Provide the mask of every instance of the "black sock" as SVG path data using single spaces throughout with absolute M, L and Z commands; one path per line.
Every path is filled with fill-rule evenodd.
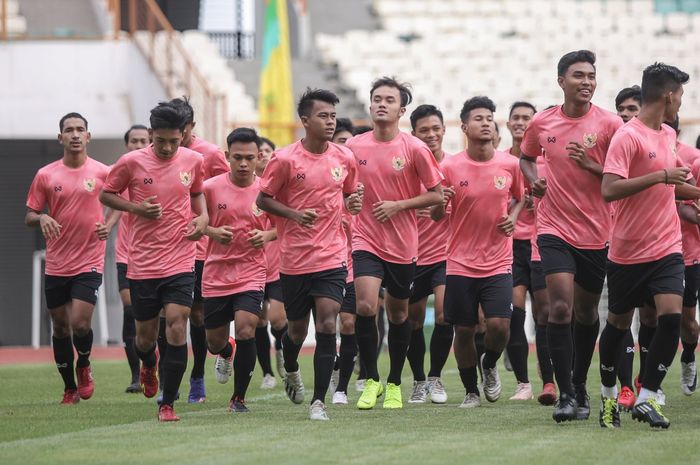
M 573 367 L 572 383 L 575 385 L 586 383 L 588 373 L 598 337 L 600 328 L 600 321 L 598 319 L 591 325 L 584 325 L 578 322 L 574 322 L 574 347 L 575 357 Z
M 190 334 L 193 356 L 193 366 L 191 372 L 191 378 L 203 378 L 204 374 L 207 352 L 206 334 L 204 325 L 200 326 L 197 326 L 190 324 Z
M 275 329 L 275 328 L 271 326 L 271 333 L 275 340 L 274 343 L 276 352 L 282 350 L 282 339 L 283 335 L 287 332 L 288 327 L 289 326 L 285 324 L 284 328 L 279 329 Z
M 257 358 L 263 373 L 263 375 L 270 375 L 274 376 L 272 372 L 270 351 L 271 347 L 270 341 L 266 326 L 256 328 L 255 337 L 256 344 Z
M 123 314 L 123 320 L 122 335 L 125 352 L 131 373 L 132 383 L 139 382 L 139 359 L 134 347 L 135 341 L 135 321 L 133 317 L 133 307 L 125 304 Z
M 684 341 L 681 341 L 683 349 L 681 356 L 681 362 L 686 363 L 690 363 L 695 361 L 695 350 L 697 346 L 697 340 L 693 343 L 689 343 Z
M 414 330 L 411 333 L 409 346 L 407 350 L 407 358 L 412 371 L 414 380 L 419 381 L 423 381 L 426 379 L 424 369 L 424 357 L 426 349 L 425 339 L 423 329 L 422 327 Z
M 474 367 L 459 368 L 459 374 L 464 387 L 467 394 L 472 393 L 479 395 L 479 391 L 477 385 L 477 366 L 472 366 Z
M 622 345 L 620 347 L 620 351 L 618 355 L 617 374 L 622 387 L 627 387 L 633 390 L 632 377 L 634 358 L 634 341 L 631 330 L 628 330 L 624 337 Z
M 653 339 L 649 347 L 649 351 L 647 356 L 645 373 L 642 382 L 642 386 L 647 389 L 655 392 L 659 389 L 663 380 L 671 366 L 676 353 L 679 339 L 681 314 L 666 314 L 658 317 L 658 322 L 656 331 Z
M 477 354 L 477 365 L 480 365 L 481 356 L 484 354 L 485 350 L 484 339 L 485 341 L 485 333 L 476 332 L 474 337 L 475 341 L 475 345 Z
M 148 351 L 142 352 L 135 344 L 135 350 L 137 355 L 146 367 L 151 367 L 155 366 L 158 361 L 155 355 L 156 344 Z M 159 368 L 163 364 L 159 363 Z
M 638 335 L 639 352 L 640 362 L 639 379 L 641 383 L 642 378 L 643 379 L 645 371 L 647 354 L 656 330 L 656 327 L 646 326 L 644 323 L 640 322 L 640 325 Z
M 73 363 L 74 363 L 74 355 L 72 342 L 70 337 L 60 338 L 56 338 L 55 336 L 52 338 L 53 342 L 53 352 L 57 368 L 63 380 L 65 390 L 73 390 L 77 389 L 75 378 Z
M 284 367 L 287 372 L 295 372 L 299 370 L 298 360 L 298 356 L 303 344 L 304 343 L 296 344 L 292 341 L 287 332 L 285 332 L 282 339 L 283 343 Z
M 179 346 L 169 345 L 167 352 L 162 364 L 163 380 L 163 396 L 161 405 L 173 405 L 175 400 L 184 374 L 186 370 L 188 356 L 187 343 Z
M 452 346 L 454 335 L 454 329 L 452 325 L 447 325 L 435 324 L 430 342 L 430 367 L 428 375 L 430 377 L 440 377 L 443 369 L 447 361 Z
M 553 374 L 553 369 L 547 341 L 547 325 L 540 325 L 538 324 L 536 328 L 536 347 L 539 366 L 543 384 L 554 383 Z
M 233 396 L 244 400 L 254 369 L 256 361 L 256 338 L 244 340 L 236 339 L 236 351 L 233 362 L 234 388 Z
M 360 379 L 372 379 L 379 382 L 377 363 L 377 344 L 378 336 L 375 316 L 365 316 L 357 315 L 356 322 L 356 337 L 358 345 L 358 353 L 365 370 L 366 377 Z
M 606 387 L 614 387 L 616 384 L 616 375 L 617 368 L 621 362 L 620 357 L 620 347 L 625 345 L 623 342 L 627 331 L 616 328 L 608 322 L 605 326 L 600 338 L 599 346 L 600 370 L 601 384 Z
M 353 371 L 355 357 L 357 354 L 357 343 L 355 334 L 341 334 L 341 340 L 339 352 L 337 359 L 339 371 L 339 379 L 336 391 L 347 393 L 347 387 Z
M 91 328 L 86 334 L 82 336 L 78 336 L 77 334 L 73 334 L 73 344 L 76 350 L 78 357 L 76 363 L 76 368 L 83 368 L 89 366 L 90 364 L 89 358 L 91 351 L 93 343 L 93 332 Z
M 359 348 L 358 351 L 358 361 L 359 367 L 358 380 L 363 380 L 367 379 L 367 374 L 365 366 L 362 360 L 359 356 Z
M 547 339 L 551 361 L 556 379 L 560 392 L 574 396 L 571 378 L 571 367 L 573 347 L 572 344 L 571 324 L 557 324 L 549 322 L 547 325 Z
M 498 352 L 487 348 L 485 348 L 483 360 L 482 365 L 482 369 L 486 370 L 487 369 L 491 369 L 495 367 L 497 362 L 500 357 L 502 352 Z
M 403 323 L 397 324 L 389 322 L 388 341 L 390 364 L 390 370 L 386 382 L 396 384 L 397 386 L 401 384 L 401 375 L 406 358 L 406 354 L 411 336 L 411 328 L 409 320 L 405 320 Z
M 529 347 L 524 327 L 525 323 L 526 313 L 524 309 L 518 307 L 514 307 L 511 318 L 510 327 L 510 338 L 506 349 L 517 381 L 521 383 L 529 383 L 528 372 L 528 368 L 527 364 Z
M 159 353 L 159 359 L 163 361 L 167 353 L 167 349 L 168 345 L 166 335 L 166 320 L 164 317 L 160 317 L 159 322 L 159 331 L 157 339 L 157 345 Z M 161 366 L 159 363 L 158 370 L 159 379 L 162 380 L 163 376 Z M 148 363 L 147 366 L 151 366 Z
M 312 404 L 316 400 L 320 400 L 325 403 L 325 397 L 328 389 L 336 355 L 336 338 L 335 334 L 329 334 L 316 332 L 316 346 L 314 354 L 314 392 L 311 400 Z

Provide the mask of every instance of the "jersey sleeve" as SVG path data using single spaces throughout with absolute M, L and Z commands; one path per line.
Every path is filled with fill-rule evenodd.
M 358 170 L 357 163 L 354 156 L 349 152 L 347 159 L 347 170 L 348 174 L 345 179 L 343 186 L 343 192 L 346 194 L 350 194 L 355 193 L 357 189 L 358 175 Z
M 204 175 L 202 167 L 203 163 L 202 157 L 199 157 L 196 162 L 194 173 L 194 177 L 193 181 L 190 186 L 190 194 L 198 194 L 203 192 Z
M 414 168 L 423 185 L 428 189 L 432 189 L 441 183 L 444 178 L 437 162 L 427 146 L 420 146 L 414 148 L 413 152 Z
M 626 179 L 629 177 L 629 171 L 632 160 L 636 151 L 634 140 L 629 134 L 617 132 L 613 138 L 608 149 L 603 171 L 604 174 L 614 174 Z
M 521 152 L 528 157 L 535 158 L 541 155 L 542 148 L 539 141 L 539 127 L 538 120 L 536 117 L 528 126 L 525 131 L 521 145 Z
M 35 211 L 41 212 L 47 204 L 46 188 L 45 183 L 45 175 L 40 171 L 34 178 L 30 187 L 26 203 L 27 207 Z
M 120 157 L 116 164 L 112 168 L 107 176 L 103 189 L 105 192 L 112 193 L 122 193 L 128 187 L 131 176 L 127 161 L 127 157 Z
M 226 160 L 224 153 L 217 147 L 216 149 L 211 152 L 210 156 L 205 159 L 205 166 L 203 166 L 204 175 L 207 179 L 224 173 L 228 173 L 230 170 L 229 164 Z
M 273 154 L 264 171 L 260 185 L 260 190 L 264 193 L 273 197 L 277 195 L 286 184 L 287 180 L 287 171 L 286 163 L 275 154 Z

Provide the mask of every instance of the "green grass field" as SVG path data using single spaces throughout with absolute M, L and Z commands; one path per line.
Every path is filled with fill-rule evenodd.
M 58 406 L 62 389 L 58 373 L 51 364 L 0 367 L 3 394 L 0 400 L 0 465 L 21 464 L 220 464 L 227 463 L 265 464 L 272 463 L 299 464 L 446 464 L 460 462 L 474 464 L 660 464 L 692 464 L 700 462 L 698 399 L 683 397 L 678 386 L 679 362 L 677 358 L 665 383 L 669 405 L 664 410 L 673 423 L 669 431 L 655 431 L 623 414 L 623 428 L 615 431 L 602 430 L 597 424 L 598 380 L 594 362 L 589 381 L 593 413 L 589 421 L 557 425 L 551 420 L 551 407 L 540 407 L 535 401 L 519 403 L 507 401 L 514 388 L 513 376 L 499 366 L 504 386 L 503 398 L 495 404 L 483 403 L 481 408 L 467 411 L 457 408 L 464 395 L 452 357 L 443 376 L 450 398 L 447 406 L 405 404 L 402 411 L 359 411 L 352 406 L 328 406 L 331 422 L 312 422 L 307 419 L 308 405 L 293 405 L 284 395 L 280 382 L 274 391 L 261 391 L 259 369 L 253 379 L 248 397 L 251 414 L 233 415 L 225 409 L 233 384 L 217 385 L 212 374 L 213 359 L 207 360 L 207 403 L 196 406 L 178 402 L 175 407 L 182 420 L 175 424 L 158 424 L 155 403 L 139 394 L 123 394 L 128 374 L 125 362 L 94 362 L 94 372 L 97 385 L 94 397 L 75 406 Z M 302 359 L 302 370 L 309 392 L 312 381 L 311 355 Z M 403 387 L 404 400 L 408 399 L 411 382 L 410 372 L 406 366 Z M 386 374 L 387 355 L 382 355 L 382 374 Z M 350 403 L 357 399 L 352 378 Z M 531 373 L 539 388 L 531 353 Z

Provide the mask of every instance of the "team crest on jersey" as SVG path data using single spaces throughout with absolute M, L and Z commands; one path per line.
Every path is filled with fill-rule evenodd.
M 341 167 L 334 167 L 330 169 L 331 173 L 332 179 L 337 182 L 342 180 L 343 176 L 343 168 Z
M 88 192 L 93 192 L 95 188 L 96 184 L 96 180 L 93 178 L 88 178 L 84 179 L 83 184 L 84 189 Z
M 589 134 L 584 134 L 583 137 L 583 144 L 585 148 L 592 148 L 596 145 L 597 141 L 597 133 L 591 133 Z
M 181 183 L 185 186 L 189 186 L 191 184 L 192 178 L 191 173 L 189 172 L 180 172 L 179 175 Z
M 507 180 L 506 176 L 494 176 L 494 186 L 499 190 L 503 190 L 506 186 Z
M 264 212 L 260 209 L 258 207 L 256 203 L 257 202 L 253 202 L 252 207 L 252 211 L 254 215 L 254 216 L 258 217 L 262 215 L 263 213 Z
M 397 156 L 392 158 L 392 166 L 395 170 L 399 171 L 403 169 L 405 167 L 406 163 L 405 159 Z

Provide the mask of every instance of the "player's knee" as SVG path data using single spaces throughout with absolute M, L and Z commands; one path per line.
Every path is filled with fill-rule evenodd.
M 571 318 L 571 310 L 566 300 L 562 299 L 556 299 L 550 304 L 549 320 L 557 324 L 562 324 L 569 323 Z
M 355 320 L 350 318 L 341 318 L 340 330 L 341 334 L 354 334 L 355 330 Z
M 376 315 L 376 307 L 375 302 L 369 300 L 361 299 L 357 299 L 356 306 L 357 314 L 363 316 L 372 316 Z
M 68 337 L 71 335 L 70 326 L 65 322 L 60 322 L 54 321 L 52 324 L 54 337 L 61 339 L 62 338 Z

